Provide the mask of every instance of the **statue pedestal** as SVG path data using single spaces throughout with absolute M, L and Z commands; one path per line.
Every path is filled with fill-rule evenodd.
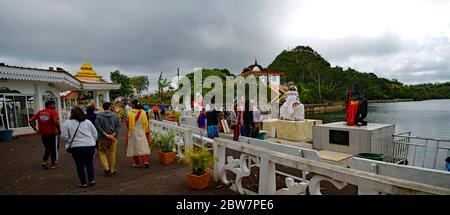
M 271 138 L 273 137 L 272 132 L 274 127 L 276 132 L 276 138 L 297 142 L 309 142 L 313 140 L 313 126 L 316 125 L 322 124 L 322 120 L 309 120 L 309 119 L 301 121 L 293 121 L 274 119 L 263 120 L 263 130 L 267 132 L 267 136 Z
M 387 144 L 392 144 L 395 128 L 395 124 L 382 124 L 370 123 L 366 126 L 362 126 L 358 127 L 354 126 L 348 126 L 343 122 L 334 122 L 336 123 L 331 123 L 313 126 L 313 147 L 317 150 L 327 150 L 349 154 L 366 153 L 383 153 L 383 150 Z

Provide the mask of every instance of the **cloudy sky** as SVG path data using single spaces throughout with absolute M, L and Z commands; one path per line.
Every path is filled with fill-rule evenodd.
M 89 61 L 97 72 L 109 79 L 109 72 L 118 69 L 130 76 L 145 74 L 149 76 L 152 89 L 161 70 L 169 79 L 174 77 L 178 66 L 183 75 L 198 67 L 211 68 L 227 68 L 236 74 L 253 62 L 254 56 L 265 68 L 284 49 L 292 48 L 298 45 L 308 45 L 315 49 L 334 66 L 350 67 L 407 83 L 438 82 L 450 81 L 450 0 L 328 0 L 283 0 L 279 1 L 259 0 L 224 0 L 220 1 L 196 0 L 147 1 L 135 0 L 126 1 L 100 0 L 93 1 L 83 0 L 74 1 L 62 0 L 0 0 L 0 62 L 12 65 L 46 68 L 52 66 L 59 66 L 74 73 L 84 61 Z

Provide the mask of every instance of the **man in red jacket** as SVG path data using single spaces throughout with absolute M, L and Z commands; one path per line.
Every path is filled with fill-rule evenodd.
M 56 162 L 58 159 L 58 135 L 61 133 L 59 121 L 58 114 L 56 110 L 54 101 L 47 101 L 45 104 L 45 109 L 41 110 L 34 115 L 29 121 L 31 126 L 37 133 L 37 134 L 41 135 L 42 140 L 45 150 L 43 157 L 42 168 L 44 169 L 48 169 L 48 162 L 49 155 L 51 158 L 51 164 L 50 168 L 56 168 Z M 37 130 L 35 120 L 39 121 L 38 122 L 38 128 Z

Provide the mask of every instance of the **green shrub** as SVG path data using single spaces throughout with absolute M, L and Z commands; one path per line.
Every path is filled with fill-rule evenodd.
M 184 157 L 183 160 L 185 162 L 191 166 L 194 174 L 199 176 L 204 174 L 207 168 L 212 166 L 214 163 L 214 157 L 212 153 L 202 148 L 198 147 L 195 148 L 186 152 Z
M 166 134 L 158 133 L 156 133 L 151 137 L 152 141 L 152 147 L 158 147 L 162 150 L 161 151 L 165 153 L 174 151 L 175 150 L 177 146 L 175 142 L 175 134 L 172 132 L 170 132 Z

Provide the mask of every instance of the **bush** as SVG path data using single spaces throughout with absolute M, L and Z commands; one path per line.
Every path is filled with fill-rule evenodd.
M 204 174 L 207 168 L 212 166 L 214 163 L 214 156 L 208 151 L 202 148 L 198 147 L 191 150 L 187 151 L 183 160 L 192 167 L 193 173 L 195 175 L 199 176 Z
M 172 132 L 170 132 L 166 134 L 158 133 L 154 133 L 156 134 L 152 136 L 152 143 L 156 143 L 157 144 L 152 144 L 152 147 L 157 147 L 158 145 L 162 152 L 167 153 L 167 152 L 171 152 L 175 150 L 177 145 L 176 146 L 175 139 L 175 134 Z

